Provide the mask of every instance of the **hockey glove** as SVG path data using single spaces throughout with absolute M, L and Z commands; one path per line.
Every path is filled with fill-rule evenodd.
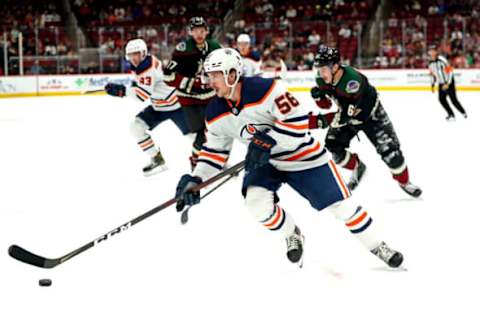
M 126 87 L 122 84 L 108 83 L 105 87 L 105 89 L 106 93 L 112 96 L 123 97 L 125 96 L 126 92 Z
M 330 109 L 332 105 L 332 103 L 330 99 L 326 97 L 330 90 L 330 88 L 325 89 L 321 89 L 318 87 L 313 87 L 311 90 L 311 95 L 314 100 L 315 101 L 317 106 L 322 109 Z
M 203 82 L 201 78 L 202 77 L 186 77 L 184 78 L 183 78 L 180 84 L 180 88 L 186 92 L 187 93 L 196 93 L 209 89 L 209 85 L 208 84 Z
M 334 118 L 336 113 L 335 112 L 331 112 L 324 115 L 320 114 L 316 115 L 309 113 L 309 129 L 315 129 L 319 128 L 323 129 L 329 127 L 330 123 L 332 122 Z
M 195 177 L 188 174 L 184 174 L 177 185 L 175 197 L 177 199 L 177 203 L 176 208 L 178 212 L 182 211 L 185 206 L 199 204 L 200 202 L 200 191 L 193 192 L 191 189 L 202 182 L 202 179 L 199 177 Z
M 272 147 L 276 145 L 276 141 L 270 136 L 265 132 L 258 132 L 254 134 L 254 135 L 248 147 L 246 158 L 246 163 L 245 167 L 247 171 L 255 169 L 265 165 L 269 163 L 271 152 Z

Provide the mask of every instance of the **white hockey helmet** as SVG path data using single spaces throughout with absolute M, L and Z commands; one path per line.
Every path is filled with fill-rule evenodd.
M 211 52 L 207 57 L 204 62 L 204 67 L 205 73 L 220 71 L 223 73 L 224 79 L 227 86 L 231 88 L 235 87 L 239 80 L 242 74 L 243 64 L 242 58 L 237 50 L 230 48 L 220 48 Z M 228 84 L 228 74 L 233 70 L 236 74 L 236 78 L 233 84 Z
M 237 38 L 237 43 L 246 43 L 250 44 L 251 42 L 250 36 L 247 34 L 240 34 Z
M 130 54 L 139 52 L 144 54 L 142 54 L 142 59 L 146 57 L 148 50 L 147 45 L 143 39 L 135 39 L 128 41 L 128 42 L 125 48 L 125 56 L 128 61 L 128 55 Z

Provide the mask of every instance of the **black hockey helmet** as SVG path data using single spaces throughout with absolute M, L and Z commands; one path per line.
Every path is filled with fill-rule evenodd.
M 208 31 L 208 26 L 206 21 L 203 17 L 199 16 L 195 16 L 197 17 L 192 17 L 189 22 L 189 25 L 188 25 L 190 32 L 193 28 L 198 27 L 205 27 Z
M 321 67 L 327 65 L 332 65 L 340 62 L 340 53 L 338 49 L 334 47 L 330 47 L 323 45 L 321 46 L 320 46 L 314 58 L 314 66 L 317 67 Z

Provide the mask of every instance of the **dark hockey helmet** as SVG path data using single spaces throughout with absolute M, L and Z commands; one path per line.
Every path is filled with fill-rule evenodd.
M 197 16 L 196 17 L 192 17 L 189 22 L 189 30 L 191 30 L 196 27 L 205 27 L 208 31 L 208 26 L 206 21 L 203 17 Z
M 338 49 L 334 47 L 330 47 L 323 45 L 321 46 L 320 46 L 314 58 L 314 66 L 317 67 L 321 67 L 327 65 L 332 65 L 340 62 L 340 53 Z

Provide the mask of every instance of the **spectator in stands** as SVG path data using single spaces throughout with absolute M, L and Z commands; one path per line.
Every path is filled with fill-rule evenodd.
M 291 5 L 289 5 L 287 10 L 286 13 L 286 17 L 289 19 L 293 19 L 297 17 L 297 10 Z
M 315 31 L 317 30 L 312 30 L 311 34 L 308 37 L 308 45 L 312 47 L 317 47 L 320 43 L 321 39 L 320 35 Z
M 274 12 L 274 8 L 273 4 L 268 1 L 270 0 L 263 0 L 263 5 L 262 10 L 263 8 L 263 14 L 265 14 L 267 16 L 272 16 Z
M 245 20 L 243 19 L 239 19 L 234 22 L 234 29 L 238 32 L 242 32 L 245 27 Z
M 352 31 L 347 24 L 343 24 L 340 29 L 338 33 L 339 36 L 345 39 L 347 39 L 351 37 L 352 33 Z
M 27 73 L 32 74 L 43 74 L 46 72 L 40 64 L 38 59 L 36 59 L 33 64 L 29 71 L 27 71 Z
M 439 14 L 439 8 L 437 4 L 433 3 L 429 6 L 428 10 L 428 14 L 431 15 L 435 15 Z
M 454 31 L 451 34 L 450 38 L 451 46 L 453 50 L 461 49 L 462 47 L 463 34 L 459 27 L 456 27 Z

